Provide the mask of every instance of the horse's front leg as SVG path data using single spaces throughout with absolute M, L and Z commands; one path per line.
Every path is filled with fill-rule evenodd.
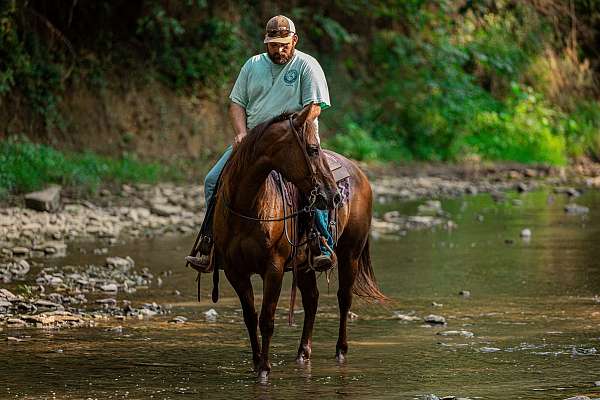
M 262 340 L 262 346 L 261 357 L 259 365 L 259 377 L 262 382 L 266 380 L 271 369 L 271 365 L 269 359 L 269 354 L 270 344 L 274 329 L 274 321 L 275 313 L 281 289 L 284 272 L 282 266 L 280 267 L 273 264 L 271 269 L 266 272 L 263 277 L 263 298 L 259 324 Z
M 347 334 L 347 324 L 348 312 L 352 304 L 352 290 L 358 268 L 358 259 L 353 259 L 349 260 L 345 259 L 338 259 L 339 271 L 339 288 L 337 293 L 340 315 L 338 340 L 336 346 L 336 358 L 338 362 L 344 362 L 348 351 Z
M 248 331 L 252 350 L 253 358 L 254 368 L 258 370 L 260 359 L 260 346 L 257 333 L 258 319 L 254 304 L 254 296 L 250 276 L 246 275 L 240 275 L 226 268 L 225 272 L 228 279 L 239 297 L 243 312 L 244 321 Z
M 314 270 L 307 270 L 297 272 L 297 278 L 298 286 L 301 292 L 304 311 L 304 320 L 302 336 L 298 351 L 297 361 L 302 363 L 308 360 L 311 354 L 312 336 L 313 329 L 318 303 L 319 293 L 316 280 L 316 275 Z

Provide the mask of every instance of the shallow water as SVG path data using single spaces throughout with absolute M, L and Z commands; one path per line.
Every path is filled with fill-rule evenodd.
M 350 351 L 347 364 L 337 365 L 334 356 L 337 328 L 336 279 L 328 289 L 325 279 L 320 279 L 321 300 L 314 335 L 311 364 L 299 367 L 294 361 L 301 331 L 302 313 L 296 313 L 297 326 L 287 327 L 289 276 L 281 299 L 272 348 L 273 370 L 269 384 L 258 384 L 251 368 L 249 345 L 238 302 L 224 276 L 221 280 L 221 300 L 215 306 L 208 301 L 210 279 L 203 277 L 203 302 L 196 303 L 194 273 L 182 267 L 181 258 L 188 250 L 194 238 L 174 236 L 111 246 L 109 255 L 132 256 L 138 266 L 148 266 L 155 273 L 172 270 L 161 286 L 129 295 L 119 294 L 118 299 L 132 298 L 134 302 L 154 301 L 171 307 L 171 314 L 140 321 L 104 321 L 94 328 L 48 331 L 28 329 L 0 331 L 0 339 L 14 335 L 24 341 L 0 341 L 0 398 L 91 398 L 106 399 L 241 398 L 284 399 L 293 398 L 414 399 L 430 393 L 482 399 L 564 399 L 574 395 L 600 396 L 594 381 L 600 381 L 600 302 L 594 296 L 600 294 L 600 193 L 588 192 L 575 201 L 592 209 L 588 216 L 570 216 L 562 210 L 568 198 L 544 192 L 513 194 L 506 203 L 496 204 L 486 195 L 444 201 L 442 205 L 459 227 L 451 232 L 443 230 L 412 232 L 395 240 L 381 240 L 372 242 L 373 263 L 383 291 L 396 301 L 385 308 L 356 301 L 352 311 L 360 316 L 349 324 Z M 421 316 L 437 313 L 448 320 L 447 327 L 431 327 L 418 322 L 403 322 L 393 318 L 394 311 Z M 75 264 L 102 262 L 106 256 L 81 255 L 74 245 L 68 257 L 52 263 Z M 395 208 L 414 215 L 418 202 L 379 206 L 379 212 Z M 467 330 L 475 335 L 469 338 L 436 335 L 445 330 Z M 214 307 L 219 314 L 216 324 L 205 321 L 203 312 Z M 533 234 L 528 243 L 518 237 L 522 228 L 530 228 Z M 190 318 L 186 324 L 167 323 L 176 314 Z M 457 293 L 468 289 L 472 294 L 467 299 Z M 106 330 L 122 324 L 122 333 Z M 512 205 L 511 198 L 521 198 L 522 205 Z

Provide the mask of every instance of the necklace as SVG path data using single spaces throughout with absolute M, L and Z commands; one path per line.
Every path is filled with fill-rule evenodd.
M 275 77 L 273 71 L 273 65 L 271 62 L 270 66 L 270 70 L 272 79 L 272 86 L 273 86 L 275 81 Z

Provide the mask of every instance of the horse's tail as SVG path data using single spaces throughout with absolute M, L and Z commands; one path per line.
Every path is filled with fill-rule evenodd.
M 370 245 L 368 236 L 360 256 L 358 264 L 358 269 L 357 274 L 353 288 L 353 293 L 357 295 L 357 296 L 369 298 L 375 301 L 381 302 L 385 302 L 390 299 L 382 293 L 376 280 L 372 266 L 370 254 Z

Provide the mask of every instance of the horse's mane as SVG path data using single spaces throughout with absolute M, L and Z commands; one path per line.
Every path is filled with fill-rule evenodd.
M 227 163 L 226 169 L 227 171 L 238 170 L 247 166 L 251 159 L 253 159 L 256 146 L 269 126 L 275 123 L 283 121 L 289 118 L 292 113 L 288 113 L 286 112 L 262 123 L 250 130 L 240 143 L 236 146 Z M 223 172 L 225 176 L 225 170 Z
M 273 124 L 289 119 L 293 112 L 284 112 L 282 114 L 264 122 L 251 129 L 250 131 L 236 147 L 231 155 L 223 172 L 223 176 L 227 175 L 232 171 L 236 171 L 247 168 L 249 164 L 255 157 L 255 150 L 265 131 Z M 316 129 L 315 123 L 306 123 L 305 126 L 304 133 L 305 137 L 314 133 Z

